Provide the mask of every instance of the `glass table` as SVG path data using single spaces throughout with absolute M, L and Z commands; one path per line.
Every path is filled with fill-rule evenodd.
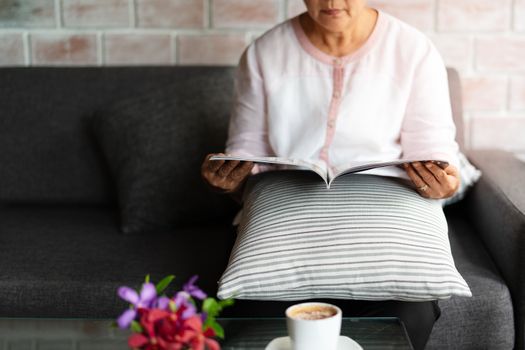
M 114 320 L 74 319 L 46 319 L 0 318 L 0 350 L 34 350 L 123 350 L 128 349 L 127 341 L 130 331 L 110 327 Z M 364 350 L 388 349 L 395 350 L 412 350 L 404 325 L 396 318 L 343 318 L 341 334 L 348 336 L 360 344 Z M 263 350 L 272 339 L 279 337 L 286 336 L 286 320 L 282 318 L 233 318 L 229 319 L 221 318 L 219 320 L 225 330 L 226 338 L 221 344 L 223 350 Z

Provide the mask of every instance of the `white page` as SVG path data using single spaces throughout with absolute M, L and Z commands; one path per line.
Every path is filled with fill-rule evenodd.
M 264 164 L 272 164 L 281 165 L 280 169 L 301 170 L 309 170 L 313 171 L 319 175 L 325 182 L 328 187 L 328 176 L 326 168 L 326 164 L 322 160 L 314 161 L 309 161 L 305 160 L 288 158 L 278 157 L 263 157 L 241 156 L 212 156 L 209 160 L 229 160 L 250 161 L 255 163 Z
M 400 165 L 405 163 L 420 162 L 426 162 L 431 161 L 437 164 L 444 169 L 447 165 L 448 167 L 448 162 L 443 160 L 432 160 L 410 159 L 399 159 L 395 160 L 377 162 L 363 161 L 359 161 L 348 163 L 344 166 L 334 167 L 333 169 L 329 169 L 329 185 L 336 178 L 341 175 L 348 173 L 354 173 L 368 170 L 383 167 Z

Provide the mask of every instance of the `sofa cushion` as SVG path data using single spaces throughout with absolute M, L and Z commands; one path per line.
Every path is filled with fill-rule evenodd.
M 473 294 L 471 298 L 459 297 L 453 297 L 438 302 L 442 312 L 434 327 L 426 349 L 431 350 L 449 349 L 464 350 L 493 349 L 512 349 L 514 345 L 514 325 L 512 299 L 509 290 L 494 263 L 469 222 L 465 218 L 465 214 L 462 210 L 462 206 L 456 204 L 446 208 L 445 211 L 449 227 L 450 244 L 456 267 L 467 282 Z M 237 300 L 233 307 L 224 310 L 223 316 L 240 316 L 249 317 L 255 315 L 270 317 L 281 317 L 286 307 L 298 301 L 271 301 Z M 353 315 L 352 300 L 316 299 L 314 301 L 322 301 L 338 305 L 346 316 Z
M 199 285 L 212 296 L 216 291 L 216 283 L 225 267 L 235 234 L 230 226 L 206 225 L 176 230 L 181 234 L 174 235 L 172 231 L 152 235 L 146 239 L 142 236 L 126 236 L 118 233 L 118 212 L 112 208 L 94 206 L 25 205 L 21 206 L 0 206 L 0 313 L 5 317 L 66 317 L 115 318 L 128 305 L 117 297 L 116 290 L 120 285 L 139 286 L 145 274 L 150 273 L 155 281 L 168 274 L 177 274 L 173 287 L 178 288 L 194 273 L 199 274 Z M 457 268 L 468 283 L 473 293 L 471 298 L 454 298 L 438 301 L 443 313 L 435 325 L 427 349 L 511 349 L 514 342 L 514 328 L 510 293 L 488 254 L 462 213 L 450 213 L 453 206 L 446 209 L 452 250 Z M 287 306 L 296 302 L 236 300 L 235 305 L 226 309 L 220 314 L 227 317 L 282 316 Z M 340 306 L 346 315 L 352 315 L 351 303 L 345 300 L 325 300 Z
M 216 292 L 218 279 L 226 265 L 229 252 L 233 243 L 234 235 L 231 225 L 201 225 L 151 234 L 146 237 L 142 235 L 123 235 L 119 232 L 117 209 L 108 207 L 80 205 L 12 205 L 0 208 L 0 313 L 4 317 L 93 317 L 116 318 L 128 305 L 117 296 L 117 288 L 121 285 L 139 288 L 146 274 L 151 274 L 152 280 L 157 281 L 169 274 L 176 275 L 172 290 L 178 289 L 194 274 L 200 275 L 198 285 L 211 295 Z
M 448 241 L 446 220 L 440 202 L 422 197 L 403 179 L 370 175 L 350 174 L 337 178 L 329 191 L 314 173 L 301 171 L 275 171 L 256 175 L 248 182 L 238 236 L 228 267 L 220 280 L 219 297 L 224 298 L 275 300 L 298 300 L 312 298 L 421 301 L 448 298 L 452 295 L 470 296 L 470 290 L 455 268 Z
M 467 282 L 472 292 L 472 298 L 451 297 L 451 299 L 438 301 L 442 312 L 441 316 L 436 323 L 426 348 L 429 350 L 438 349 L 476 350 L 481 349 L 512 349 L 514 345 L 514 314 L 510 292 L 488 252 L 477 236 L 471 225 L 465 218 L 465 213 L 461 210 L 461 206 L 454 205 L 445 210 L 447 217 L 451 247 L 457 269 Z
M 225 97 L 224 90 L 231 88 L 225 85 L 223 74 L 219 74 L 193 77 L 191 84 L 183 85 L 179 84 L 144 92 L 140 95 L 117 101 L 96 113 L 93 119 L 93 129 L 111 172 L 117 188 L 121 219 L 121 231 L 125 233 L 135 233 L 157 231 L 198 222 L 220 221 L 225 222 L 231 219 L 234 207 L 231 199 L 213 193 L 206 188 L 200 176 L 200 166 L 207 152 L 211 153 L 221 150 L 203 147 L 209 144 L 208 137 L 224 133 L 225 126 L 217 121 L 215 113 L 226 109 L 230 99 Z

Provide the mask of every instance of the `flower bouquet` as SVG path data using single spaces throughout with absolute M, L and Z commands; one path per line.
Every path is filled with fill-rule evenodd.
M 233 304 L 233 299 L 219 301 L 208 297 L 200 288 L 195 285 L 198 276 L 193 276 L 171 299 L 163 294 L 165 290 L 175 277 L 171 275 L 166 277 L 155 285 L 151 282 L 148 274 L 139 292 L 125 286 L 119 287 L 118 292 L 119 297 L 130 303 L 130 308 L 123 312 L 116 322 L 121 329 L 131 329 L 133 333 L 128 340 L 129 347 L 134 349 L 155 350 L 202 350 L 206 349 L 217 350 L 221 347 L 215 338 L 224 338 L 224 332 L 221 326 L 216 322 L 216 318 L 223 308 Z M 202 311 L 198 313 L 199 303 Z

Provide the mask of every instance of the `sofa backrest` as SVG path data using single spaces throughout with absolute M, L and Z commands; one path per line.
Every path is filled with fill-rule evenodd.
M 222 98 L 228 102 L 221 106 L 218 112 L 216 106 L 210 106 L 210 120 L 216 120 L 215 125 L 203 125 L 203 132 L 206 136 L 205 140 L 199 140 L 198 147 L 202 154 L 188 154 L 189 157 L 204 157 L 207 153 L 223 151 L 229 114 L 228 106 L 232 96 L 234 67 L 179 67 L 164 66 L 160 67 L 58 67 L 0 68 L 0 202 L 116 203 L 116 193 L 110 174 L 89 127 L 94 112 L 122 99 L 139 96 L 145 92 L 198 82 L 205 85 L 208 75 L 210 80 L 225 87 L 221 90 Z M 206 99 L 199 96 L 194 97 L 199 98 L 206 104 Z M 198 174 L 198 169 L 190 175 Z
M 88 131 L 87 123 L 96 110 L 122 98 L 137 96 L 146 91 L 181 84 L 189 84 L 195 75 L 205 77 L 213 73 L 215 83 L 219 74 L 225 101 L 230 101 L 232 96 L 234 67 L 193 67 L 167 66 L 163 67 L 25 67 L 0 68 L 0 202 L 47 202 L 116 203 L 115 191 L 107 168 L 92 136 Z M 188 155 L 202 158 L 206 153 L 222 151 L 226 137 L 229 108 L 222 106 L 220 111 L 210 108 L 217 123 L 212 127 L 205 125 L 207 138 L 199 142 L 201 154 Z M 460 87 L 457 72 L 449 68 L 449 79 L 455 120 L 458 127 L 458 141 L 463 145 Z M 198 79 L 203 83 L 207 79 Z
M 453 116 L 456 127 L 456 140 L 459 144 L 460 150 L 464 151 L 466 150 L 465 139 L 465 135 L 463 115 L 461 83 L 459 74 L 456 69 L 452 68 L 447 68 L 448 79 L 450 96 Z

